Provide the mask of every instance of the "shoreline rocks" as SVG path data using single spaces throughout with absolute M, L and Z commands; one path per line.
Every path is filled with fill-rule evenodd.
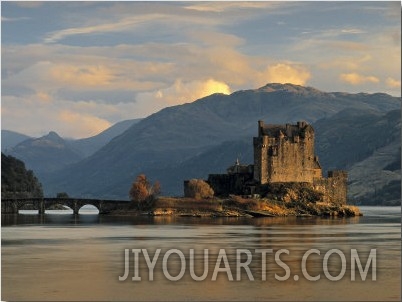
M 320 202 L 303 202 L 291 201 L 293 202 L 267 199 L 257 199 L 245 198 L 238 196 L 232 196 L 226 199 L 203 199 L 199 200 L 179 197 L 161 197 L 156 200 L 151 208 L 147 210 L 140 210 L 133 208 L 111 212 L 110 215 L 149 216 L 167 216 L 190 217 L 349 217 L 362 216 L 358 207 L 354 206 Z

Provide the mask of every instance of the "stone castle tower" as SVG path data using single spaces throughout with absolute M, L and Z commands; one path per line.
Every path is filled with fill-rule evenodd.
M 280 182 L 300 182 L 313 183 L 314 179 L 322 177 L 322 170 L 317 157 L 314 153 L 314 130 L 311 126 L 304 122 L 299 122 L 295 125 L 288 124 L 284 125 L 265 125 L 263 121 L 258 121 L 258 137 L 254 137 L 254 179 L 261 184 Z

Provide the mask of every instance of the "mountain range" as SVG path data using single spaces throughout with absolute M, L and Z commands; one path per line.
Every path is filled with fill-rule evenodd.
M 121 134 L 132 125 L 140 121 L 140 119 L 133 119 L 119 122 L 97 135 L 88 138 L 75 140 L 62 138 L 55 131 L 50 131 L 48 134 L 38 138 L 32 138 L 22 134 L 8 130 L 2 130 L 2 151 L 23 161 L 27 166 L 27 168 L 33 170 L 38 177 L 42 178 L 71 164 L 76 163 L 92 154 L 105 145 L 113 138 Z
M 362 93 L 354 94 L 338 92 L 323 92 L 314 88 L 288 84 L 268 84 L 258 89 L 237 91 L 230 95 L 214 94 L 191 103 L 166 108 L 130 126 L 103 146 L 94 148 L 74 164 L 65 164 L 59 169 L 38 175 L 43 184 L 45 195 L 54 195 L 58 192 L 66 192 L 71 196 L 113 198 L 128 198 L 128 191 L 132 182 L 139 173 L 144 173 L 152 180 L 159 180 L 164 195 L 182 195 L 183 180 L 190 178 L 205 178 L 210 173 L 224 173 L 227 167 L 235 162 L 236 158 L 248 164 L 253 162 L 252 149 L 252 137 L 257 135 L 257 120 L 263 120 L 267 123 L 293 123 L 299 120 L 304 120 L 312 124 L 316 132 L 316 152 L 324 169 L 347 169 L 350 173 L 350 197 L 364 201 L 368 198 L 372 198 L 386 186 L 395 186 L 394 181 L 400 178 L 400 165 L 396 162 L 401 150 L 392 146 L 400 146 L 400 98 L 381 93 L 370 94 Z M 363 173 L 379 176 L 372 179 L 377 185 L 374 193 L 371 183 L 364 184 Z M 364 161 L 370 162 L 370 168 L 366 171 L 360 167 Z M 385 151 L 387 160 L 383 161 L 378 159 Z M 388 199 L 393 199 L 395 194 L 391 194 Z M 77 147 L 69 144 L 74 151 Z

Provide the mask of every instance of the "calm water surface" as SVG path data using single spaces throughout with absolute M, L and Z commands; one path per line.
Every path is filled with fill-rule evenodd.
M 92 215 L 90 210 L 77 216 L 70 214 L 61 215 L 59 211 L 44 215 L 2 215 L 2 300 L 64 300 L 129 301 L 134 300 L 193 301 L 228 300 L 252 301 L 399 301 L 401 277 L 401 220 L 400 207 L 360 207 L 365 216 L 353 218 L 257 218 L 249 219 L 221 218 L 117 217 Z M 138 263 L 141 281 L 132 281 L 134 261 L 130 253 L 130 276 L 124 281 L 118 281 L 125 269 L 124 249 L 146 249 L 152 258 L 156 249 L 162 249 L 155 267 L 153 281 L 149 281 L 149 271 L 141 253 Z M 163 272 L 162 257 L 171 248 L 182 250 L 187 266 L 183 277 L 178 282 L 168 280 Z M 323 257 L 330 249 L 338 249 L 344 253 L 346 261 L 345 275 L 338 281 L 329 281 L 323 271 Z M 372 266 L 366 278 L 363 282 L 357 270 L 356 281 L 351 281 L 350 250 L 356 248 L 364 269 L 370 249 L 377 249 L 376 281 L 372 281 Z M 236 281 L 236 249 L 249 249 L 253 258 L 249 266 L 255 281 L 250 281 L 244 269 L 241 270 L 241 281 Z M 209 249 L 208 274 L 204 281 L 194 281 L 189 272 L 189 249 L 195 249 L 195 269 L 197 275 L 201 276 L 204 268 L 203 249 Z M 227 272 L 218 272 L 216 281 L 211 281 L 219 250 L 224 249 L 235 281 L 229 281 Z M 310 249 L 318 249 L 321 253 L 310 255 L 307 262 L 307 271 L 312 276 L 321 275 L 319 281 L 309 281 L 302 275 L 301 262 L 304 253 Z M 167 268 L 171 276 L 176 276 L 180 273 L 181 263 L 178 254 L 169 256 Z M 288 250 L 290 255 L 280 254 L 280 260 L 289 267 L 290 277 L 285 281 L 276 280 L 275 275 L 284 276 L 286 272 L 275 260 L 275 253 L 282 249 Z M 340 255 L 332 254 L 328 262 L 328 270 L 334 277 L 341 273 Z M 262 280 L 262 267 L 261 254 L 255 253 L 255 249 L 272 249 L 274 254 L 266 254 L 266 280 Z M 220 268 L 224 268 L 225 263 L 221 262 Z

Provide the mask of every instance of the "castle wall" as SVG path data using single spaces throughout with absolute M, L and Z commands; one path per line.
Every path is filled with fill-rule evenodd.
M 313 185 L 314 189 L 318 191 L 323 193 L 323 201 L 326 202 L 340 204 L 347 204 L 347 171 L 341 171 L 337 170 L 335 171 L 328 171 L 328 178 L 322 178 L 314 180 Z
M 314 138 L 309 137 L 294 143 L 292 140 L 279 139 L 279 143 L 271 145 L 268 149 L 268 176 L 270 182 L 307 182 L 312 183 L 314 176 L 314 152 L 313 148 L 314 144 Z
M 245 194 L 245 184 L 249 181 L 253 179 L 253 174 L 209 174 L 207 182 L 211 187 L 217 196 L 227 196 L 230 194 L 241 195 Z

